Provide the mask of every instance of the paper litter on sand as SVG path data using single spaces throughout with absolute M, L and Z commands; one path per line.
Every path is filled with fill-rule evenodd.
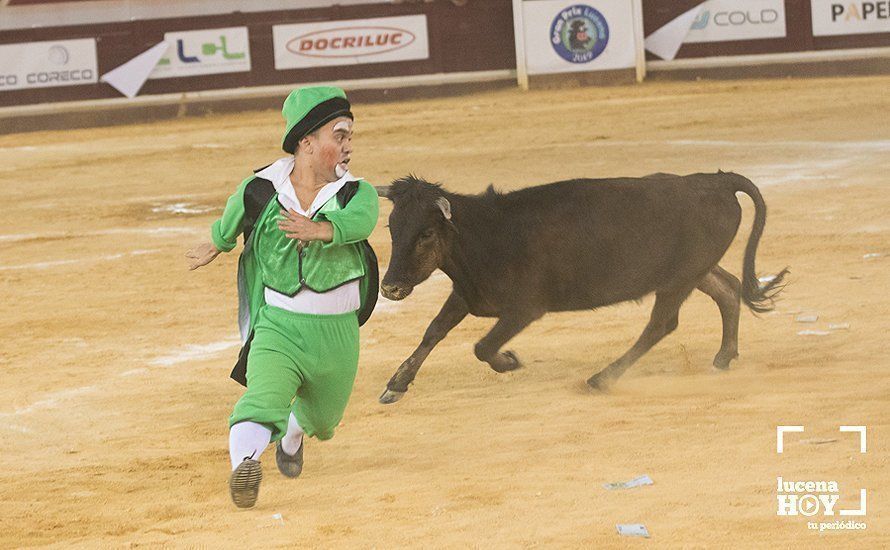
M 647 538 L 651 537 L 650 536 L 649 532 L 643 524 L 617 524 L 616 527 L 619 535 L 628 536 L 637 536 Z
M 603 484 L 603 488 L 610 490 L 625 489 L 637 487 L 645 485 L 651 485 L 655 482 L 647 475 L 643 475 L 626 482 L 615 482 Z

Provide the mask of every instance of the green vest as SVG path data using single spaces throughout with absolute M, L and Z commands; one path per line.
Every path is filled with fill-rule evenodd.
M 270 200 L 254 228 L 253 252 L 262 278 L 263 285 L 282 294 L 293 296 L 304 287 L 316 292 L 326 292 L 348 282 L 362 278 L 366 274 L 361 247 L 355 245 L 341 246 L 328 246 L 320 241 L 312 241 L 306 244 L 289 237 L 277 226 L 282 217 L 279 213 L 281 207 L 277 200 Z M 342 210 L 335 196 L 330 198 L 313 217 L 313 221 L 325 221 L 329 213 Z

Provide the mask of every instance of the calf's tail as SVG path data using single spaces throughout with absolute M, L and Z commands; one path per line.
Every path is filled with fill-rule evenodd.
M 755 257 L 759 241 L 762 235 L 766 220 L 766 205 L 759 190 L 751 181 L 744 177 L 733 173 L 725 174 L 731 177 L 735 191 L 744 193 L 752 199 L 755 207 L 755 216 L 751 232 L 745 249 L 743 268 L 741 297 L 743 302 L 753 311 L 759 313 L 771 311 L 774 307 L 774 298 L 784 287 L 784 278 L 789 272 L 787 267 L 762 286 L 755 270 Z

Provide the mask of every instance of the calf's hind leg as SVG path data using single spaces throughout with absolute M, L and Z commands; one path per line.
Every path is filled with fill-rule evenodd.
M 623 355 L 604 369 L 587 380 L 587 384 L 594 389 L 606 390 L 635 362 L 657 343 L 675 329 L 678 324 L 678 314 L 680 306 L 692 290 L 692 288 L 680 291 L 664 291 L 656 293 L 656 300 L 649 321 L 641 335 L 632 347 Z
M 717 265 L 702 279 L 697 288 L 712 298 L 717 304 L 721 313 L 723 329 L 721 346 L 713 361 L 713 365 L 719 369 L 724 370 L 728 369 L 731 361 L 738 356 L 738 332 L 740 309 L 740 297 L 741 283 L 736 277 Z
M 475 346 L 474 351 L 477 358 L 481 361 L 489 363 L 492 369 L 500 373 L 516 370 L 522 366 L 515 354 L 510 351 L 499 353 L 500 348 L 535 320 L 541 317 L 541 314 L 526 313 L 505 315 L 497 320 L 495 325 Z

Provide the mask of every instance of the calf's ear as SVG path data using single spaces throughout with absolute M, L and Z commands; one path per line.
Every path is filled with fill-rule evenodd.
M 451 206 L 449 201 L 444 197 L 438 197 L 435 202 L 437 206 L 442 212 L 446 220 L 451 220 Z
M 390 196 L 391 186 L 375 186 L 375 188 L 377 192 L 380 197 L 389 198 L 390 198 Z

